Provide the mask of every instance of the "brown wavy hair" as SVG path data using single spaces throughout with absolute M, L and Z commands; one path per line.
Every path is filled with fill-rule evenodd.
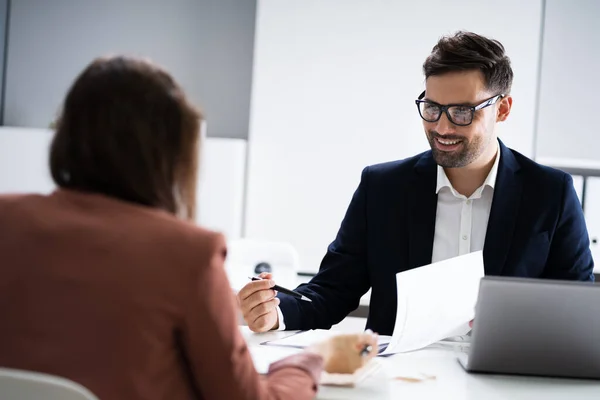
M 50 167 L 52 178 L 59 187 L 102 194 L 142 205 L 159 208 L 183 218 L 192 220 L 195 216 L 195 207 L 199 138 L 199 132 L 202 115 L 187 99 L 182 89 L 166 71 L 146 60 L 122 56 L 95 59 L 77 78 L 67 94 L 50 151 Z

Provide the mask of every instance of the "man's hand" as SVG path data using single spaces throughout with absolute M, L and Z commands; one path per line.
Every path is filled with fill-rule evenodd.
M 237 294 L 243 317 L 252 332 L 264 332 L 275 329 L 279 327 L 277 310 L 280 300 L 275 297 L 276 293 L 272 288 L 275 284 L 270 273 L 261 273 L 259 276 L 264 280 L 252 281 L 245 285 Z

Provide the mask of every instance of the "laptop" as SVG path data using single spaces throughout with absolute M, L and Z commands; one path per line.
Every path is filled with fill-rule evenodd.
M 459 356 L 459 362 L 469 372 L 600 379 L 600 285 L 587 282 L 578 282 L 514 278 L 486 277 L 481 280 L 469 352 Z

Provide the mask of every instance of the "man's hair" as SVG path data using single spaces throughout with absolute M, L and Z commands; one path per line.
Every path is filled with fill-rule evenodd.
M 129 57 L 119 56 L 96 59 L 80 74 L 67 94 L 50 151 L 50 166 L 52 178 L 59 187 L 102 194 L 123 200 L 161 209 L 184 218 L 193 219 L 195 215 L 195 202 L 199 132 L 201 113 L 188 102 L 182 90 L 168 73 L 148 61 Z
M 470 32 L 459 31 L 455 35 L 442 37 L 433 48 L 423 65 L 423 69 L 426 79 L 430 77 L 456 71 L 479 70 L 483 73 L 487 89 L 498 94 L 506 94 L 510 93 L 513 77 L 509 56 L 506 56 L 504 46 L 498 41 Z

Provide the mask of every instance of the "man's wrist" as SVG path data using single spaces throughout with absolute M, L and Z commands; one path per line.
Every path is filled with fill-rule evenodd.
M 284 318 L 280 307 L 278 305 L 277 308 L 277 321 L 271 330 L 275 330 L 282 331 L 286 329 Z

